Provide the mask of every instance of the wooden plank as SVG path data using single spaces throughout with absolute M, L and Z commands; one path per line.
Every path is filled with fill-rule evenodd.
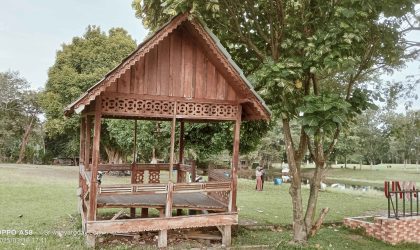
M 196 55 L 195 68 L 195 84 L 194 97 L 197 98 L 205 98 L 206 96 L 206 59 L 204 54 L 201 49 L 197 49 Z
M 182 78 L 182 71 L 183 67 L 182 62 L 182 38 L 179 33 L 179 32 L 175 31 L 171 34 L 170 63 L 171 67 L 170 68 L 170 75 L 169 96 L 176 96 L 180 97 L 183 92 Z
M 236 212 L 237 210 L 236 202 L 237 192 L 237 173 L 239 161 L 239 154 L 240 134 L 241 116 L 242 106 L 240 105 L 239 104 L 237 118 L 235 122 L 234 129 L 233 151 L 232 164 L 232 171 L 231 175 L 232 181 L 232 189 L 230 197 L 229 211 L 231 211 Z
M 188 98 L 192 97 L 193 83 L 193 73 L 194 69 L 193 52 L 193 46 L 192 41 L 190 37 L 187 32 L 183 32 L 182 49 L 183 55 L 182 53 L 183 69 L 183 79 L 182 83 L 184 88 L 183 91 L 183 96 L 187 98 Z
M 170 38 L 166 38 L 159 44 L 158 49 L 158 73 L 157 77 L 158 81 L 158 87 L 160 87 L 160 90 L 156 92 L 163 96 L 169 96 L 169 86 L 170 64 Z
M 136 73 L 136 68 L 134 64 L 132 67 L 131 65 L 129 72 L 130 70 L 130 78 L 129 83 L 130 89 L 129 93 L 135 93 L 135 92 L 136 78 L 135 79 Z
M 226 94 L 227 84 L 223 76 L 219 73 L 217 73 L 217 83 L 216 98 L 220 100 L 224 100 L 226 98 Z
M 111 84 L 106 90 L 106 92 L 117 92 L 117 81 L 116 81 L 112 83 Z
M 124 210 L 122 208 L 119 212 L 114 215 L 111 219 L 111 221 L 115 220 L 122 214 Z
M 145 90 L 146 94 L 155 95 L 157 94 L 157 83 L 156 79 L 157 75 L 157 53 L 158 51 L 156 47 L 155 47 L 146 54 L 145 59 Z
M 135 90 L 135 94 L 144 94 L 145 92 L 144 88 L 145 84 L 145 60 L 143 56 L 136 64 Z
M 215 213 L 211 214 L 203 214 L 191 216 L 181 216 L 165 218 L 128 219 L 112 221 L 87 221 L 87 233 L 96 234 L 104 234 L 123 233 L 147 231 L 153 231 L 177 229 L 181 228 L 202 227 L 215 226 L 236 225 L 238 222 L 238 217 L 237 213 Z
M 131 75 L 130 70 L 127 70 L 118 80 L 118 84 L 117 91 L 120 93 L 130 93 L 130 79 Z
M 216 97 L 217 80 L 216 77 L 216 69 L 213 64 L 209 61 L 207 61 L 207 66 L 206 88 L 206 98 L 211 99 L 215 99 Z
M 237 98 L 236 99 L 236 94 L 233 88 L 228 83 L 227 87 L 227 91 L 226 98 L 228 100 L 236 100 Z
M 88 220 L 96 220 L 96 216 L 97 202 L 96 198 L 97 194 L 97 178 L 99 159 L 100 156 L 99 151 L 100 141 L 101 119 L 101 98 L 100 96 L 96 98 L 95 109 L 95 114 L 94 133 L 92 153 L 92 163 L 90 187 L 89 208 Z

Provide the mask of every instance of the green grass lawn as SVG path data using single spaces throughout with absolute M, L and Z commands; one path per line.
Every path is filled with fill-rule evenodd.
M 388 164 L 376 165 L 372 166 L 362 165 L 362 170 L 359 170 L 359 165 L 351 164 L 347 164 L 347 169 L 341 168 L 343 165 L 341 164 L 328 169 L 326 173 L 326 177 L 327 181 L 331 182 L 335 182 L 347 184 L 362 185 L 380 187 L 384 187 L 384 180 L 393 181 L 415 181 L 418 187 L 420 184 L 420 166 L 413 164 L 407 164 L 404 168 L 404 165 L 400 164 Z M 304 172 L 308 173 L 313 171 L 313 168 L 305 168 Z M 391 168 L 387 168 L 387 166 L 391 166 Z M 353 167 L 357 167 L 354 171 Z
M 77 214 L 77 205 L 76 188 L 78 184 L 78 167 L 20 165 L 8 165 L 2 164 L 0 168 L 0 230 L 18 230 L 32 230 L 32 236 L 0 234 L 0 249 L 84 249 L 84 237 L 80 234 L 81 226 L 80 219 Z M 292 249 L 287 243 L 291 238 L 290 224 L 291 220 L 291 203 L 287 184 L 276 186 L 270 182 L 266 182 L 264 192 L 255 192 L 255 181 L 239 179 L 238 203 L 241 224 L 272 225 L 280 225 L 280 229 L 272 230 L 268 229 L 252 230 L 240 226 L 233 240 L 234 246 L 239 247 L 246 245 L 266 245 L 270 248 Z M 327 217 L 326 222 L 341 222 L 344 217 L 361 215 L 366 213 L 373 214 L 383 211 L 386 207 L 386 201 L 381 192 L 371 192 L 357 193 L 353 191 L 340 191 L 328 189 L 320 193 L 318 208 L 330 207 L 330 212 Z M 402 245 L 394 247 L 367 237 L 361 236 L 359 232 L 350 231 L 340 226 L 329 225 L 323 228 L 317 236 L 310 240 L 307 249 L 321 248 L 326 249 L 418 249 L 418 245 Z M 135 246 L 122 242 L 107 244 L 99 244 L 100 248 L 111 249 L 144 249 L 144 246 Z M 106 176 L 105 181 L 109 183 L 127 182 L 127 178 Z M 171 246 L 177 249 L 181 249 L 193 246 L 184 244 Z M 304 188 L 304 199 L 306 199 L 309 190 Z

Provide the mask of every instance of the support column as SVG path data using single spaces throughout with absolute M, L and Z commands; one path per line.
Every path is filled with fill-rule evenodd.
M 83 188 L 84 182 L 81 169 L 84 164 L 84 162 L 85 156 L 84 158 L 85 151 L 84 146 L 85 148 L 85 128 L 86 130 L 85 123 L 85 117 L 83 116 L 81 117 L 80 130 L 80 140 L 79 159 L 79 186 L 77 194 L 79 195 L 78 206 L 79 213 L 83 214 L 82 213 L 83 207 L 83 198 L 85 193 L 84 192 Z
M 96 101 L 95 110 L 94 134 L 92 152 L 92 163 L 90 187 L 89 200 L 89 208 L 88 221 L 92 221 L 96 220 L 97 198 L 97 190 L 98 186 L 97 182 L 97 178 L 99 159 L 100 155 L 99 154 L 100 139 L 101 123 L 101 98 L 97 97 Z
M 166 248 L 167 246 L 167 230 L 160 230 L 158 233 L 158 247 L 161 248 Z M 165 217 L 165 210 L 163 209 L 159 209 L 159 216 L 161 217 Z
M 91 143 L 91 127 L 92 129 L 91 122 L 91 117 L 87 115 L 86 114 L 85 127 L 85 134 L 86 132 L 85 140 L 85 144 L 84 151 L 85 149 L 84 158 L 85 156 L 84 162 L 85 170 L 89 170 L 90 169 L 89 167 L 91 155 L 91 149 L 90 151 Z
M 179 164 L 183 164 L 184 152 L 184 121 L 180 121 L 180 129 L 179 148 L 179 158 L 178 162 Z M 185 179 L 181 179 L 183 176 L 184 175 L 181 175 L 182 172 L 179 166 L 177 173 L 177 183 L 183 182 L 187 181 Z M 177 209 L 177 216 L 181 216 L 182 214 L 182 209 Z M 184 176 L 185 177 L 185 174 Z
M 172 176 L 174 161 L 174 155 L 175 137 L 176 120 L 177 106 L 177 102 L 175 102 L 174 105 L 174 112 L 172 121 L 171 132 L 171 136 L 170 155 L 170 159 L 169 178 L 169 182 L 173 181 L 172 180 Z
M 134 131 L 133 148 L 133 159 L 131 175 L 131 183 L 134 184 L 135 182 L 134 177 L 134 170 L 136 166 L 137 148 L 137 120 L 135 120 L 134 123 Z M 131 218 L 135 218 L 136 210 L 136 209 L 137 208 L 134 207 L 130 208 L 130 216 Z
M 233 147 L 232 166 L 231 176 L 232 188 L 231 195 L 230 197 L 229 212 L 236 212 L 237 210 L 236 202 L 237 192 L 237 172 L 239 160 L 239 153 L 240 133 L 241 117 L 242 111 L 242 107 L 240 104 L 238 107 L 238 111 L 234 127 Z

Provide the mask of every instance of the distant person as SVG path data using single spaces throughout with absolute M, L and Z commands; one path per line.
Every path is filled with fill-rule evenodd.
M 262 176 L 263 172 L 262 172 L 260 167 L 257 167 L 256 172 L 256 183 L 257 181 L 256 187 L 257 191 L 262 191 Z
M 261 174 L 261 183 L 262 181 L 261 191 L 262 191 L 264 187 L 265 175 L 265 171 L 264 167 L 262 167 L 260 168 Z

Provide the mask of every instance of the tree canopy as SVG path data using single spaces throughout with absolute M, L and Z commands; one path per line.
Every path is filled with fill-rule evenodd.
M 315 212 L 321 176 L 334 149 L 341 130 L 352 122 L 358 114 L 370 107 L 373 96 L 368 84 L 373 82 L 379 73 L 388 72 L 402 65 L 404 60 L 413 55 L 407 52 L 407 44 L 402 30 L 403 18 L 406 13 L 413 13 L 416 1 L 404 0 L 389 0 L 385 1 L 363 0 L 326 1 L 322 0 L 267 1 L 249 0 L 217 0 L 205 2 L 194 0 L 134 0 L 132 6 L 147 28 L 156 29 L 174 15 L 187 11 L 202 19 L 216 35 L 255 85 L 256 90 L 261 94 L 283 125 L 283 131 L 288 163 L 293 176 L 290 191 L 292 197 L 294 226 L 294 241 L 303 242 L 316 232 L 318 223 L 314 223 Z M 308 149 L 316 167 L 311 183 L 310 194 L 305 214 L 302 204 L 300 169 L 300 163 Z M 293 140 L 289 123 L 295 120 L 300 123 L 300 136 L 298 141 Z

